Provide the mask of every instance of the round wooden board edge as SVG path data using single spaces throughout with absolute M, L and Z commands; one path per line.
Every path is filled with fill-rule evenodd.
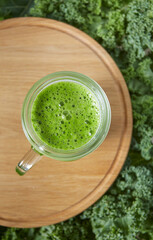
M 35 223 L 33 219 L 32 222 L 23 220 L 23 222 L 13 219 L 5 219 L 0 217 L 0 224 L 4 226 L 13 227 L 18 227 L 22 228 L 27 227 L 39 227 L 47 225 L 55 224 L 59 222 L 64 221 L 79 214 L 97 201 L 110 187 L 113 183 L 117 177 L 125 161 L 130 145 L 132 134 L 132 128 L 133 124 L 132 117 L 132 110 L 130 96 L 124 79 L 122 75 L 115 62 L 101 45 L 100 45 L 93 39 L 85 33 L 78 29 L 72 26 L 65 23 L 50 19 L 43 18 L 29 17 L 24 17 L 22 18 L 16 18 L 4 20 L 0 22 L 0 30 L 9 28 L 26 26 L 30 26 L 45 27 L 50 28 L 61 31 L 68 34 L 77 39 L 88 46 L 105 64 L 113 76 L 122 94 L 123 99 L 126 112 L 125 121 L 125 127 L 124 132 L 122 136 L 120 146 L 117 152 L 115 160 L 109 170 L 109 178 L 108 175 L 103 179 L 93 191 L 84 198 L 75 204 L 64 210 L 58 213 L 46 216 L 43 217 L 40 222 Z M 109 181 L 109 187 L 103 187 Z M 116 164 L 117 161 L 120 165 Z M 115 172 L 118 174 L 113 174 Z M 121 150 L 124 149 L 124 151 Z

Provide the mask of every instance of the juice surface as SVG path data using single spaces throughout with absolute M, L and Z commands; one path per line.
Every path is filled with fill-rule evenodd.
M 95 134 L 98 128 L 100 121 L 100 115 L 98 102 L 90 90 L 86 87 L 73 81 L 68 81 L 63 81 L 57 82 L 48 86 L 39 93 L 34 102 L 32 107 L 31 116 L 32 123 L 34 130 L 41 140 L 49 146 L 53 148 L 66 150 L 75 149 L 80 147 L 90 141 Z

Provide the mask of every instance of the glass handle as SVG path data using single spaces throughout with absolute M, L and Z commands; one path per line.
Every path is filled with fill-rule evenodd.
M 41 159 L 42 155 L 37 152 L 32 148 L 23 156 L 23 157 L 16 167 L 16 172 L 21 176 L 25 174 L 29 169 L 31 169 L 34 164 L 35 164 Z

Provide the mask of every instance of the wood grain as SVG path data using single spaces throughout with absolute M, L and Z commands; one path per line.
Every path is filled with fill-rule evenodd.
M 56 223 L 67 219 L 78 214 L 90 206 L 104 194 L 115 180 L 123 165 L 127 155 L 130 143 L 132 130 L 132 114 L 130 98 L 125 82 L 120 72 L 115 63 L 106 51 L 95 41 L 86 34 L 75 28 L 66 24 L 52 20 L 37 18 L 18 18 L 0 22 L 0 112 L 1 112 L 0 125 L 0 224 L 5 226 L 18 227 L 36 227 Z M 96 151 L 81 159 L 73 162 L 62 162 L 43 157 L 41 161 L 23 177 L 18 176 L 15 172 L 15 167 L 25 152 L 29 150 L 30 145 L 23 133 L 21 125 L 21 107 L 26 94 L 33 84 L 42 77 L 56 71 L 74 71 L 82 73 L 94 79 L 102 86 L 108 97 L 111 105 L 112 113 L 112 121 L 110 130 L 106 139 L 103 143 Z

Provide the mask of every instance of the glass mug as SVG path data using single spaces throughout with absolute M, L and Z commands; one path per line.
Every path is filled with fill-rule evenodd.
M 32 166 L 40 160 L 43 155 L 44 155 L 50 158 L 62 161 L 71 161 L 79 159 L 87 155 L 92 152 L 99 147 L 104 140 L 108 133 L 110 127 L 111 119 L 111 110 L 109 102 L 107 97 L 105 93 L 99 85 L 95 81 L 88 77 L 80 73 L 68 71 L 64 71 L 60 72 L 56 72 L 48 75 L 44 77 L 35 83 L 29 91 L 26 96 L 23 104 L 22 111 L 22 124 L 23 130 L 26 136 L 32 147 L 25 155 L 22 159 L 18 164 L 16 168 L 16 172 L 20 175 L 24 175 Z M 71 150 L 62 150 L 53 148 L 44 143 L 38 136 L 34 130 L 32 125 L 31 116 L 31 112 L 34 101 L 40 92 L 45 88 L 51 84 L 59 82 L 60 81 L 72 81 L 79 84 L 83 85 L 91 91 L 95 97 L 99 105 L 100 117 L 100 123 L 98 128 L 95 134 L 91 139 L 91 140 L 82 146 L 78 148 Z

